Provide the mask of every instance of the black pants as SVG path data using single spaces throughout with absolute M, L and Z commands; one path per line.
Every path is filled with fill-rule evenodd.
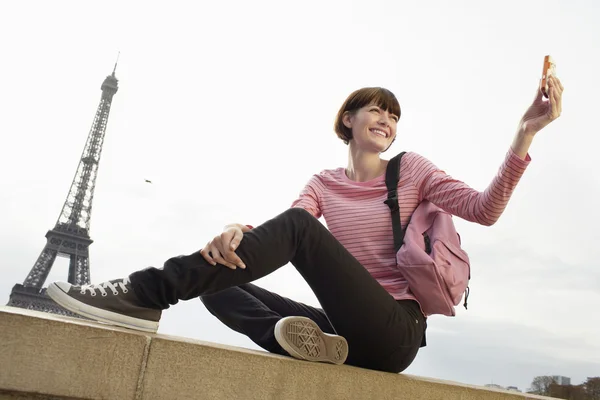
M 346 363 L 360 367 L 391 372 L 402 372 L 413 361 L 424 339 L 425 321 L 415 301 L 396 301 L 332 235 L 321 223 L 306 211 L 298 208 L 292 208 L 246 233 L 236 252 L 248 268 L 232 270 L 223 266 L 212 266 L 198 253 L 169 259 L 161 269 L 149 268 L 131 274 L 130 279 L 135 292 L 147 307 L 165 309 L 181 300 L 218 293 L 226 289 L 238 287 L 256 300 L 255 304 L 263 303 L 264 316 L 271 317 L 267 322 L 259 320 L 255 326 L 243 322 L 252 316 L 243 311 L 249 307 L 239 308 L 222 317 L 225 323 L 267 345 L 267 350 L 281 351 L 271 341 L 273 327 L 277 321 L 277 304 L 285 303 L 291 311 L 303 309 L 318 323 L 325 332 L 336 333 L 345 337 L 349 345 L 349 355 Z M 265 276 L 288 263 L 292 263 L 310 286 L 324 310 L 311 316 L 312 311 L 307 307 L 273 294 L 273 308 L 264 302 L 265 296 L 256 296 L 243 288 L 257 288 L 252 285 L 241 286 Z M 236 292 L 224 291 L 222 296 Z

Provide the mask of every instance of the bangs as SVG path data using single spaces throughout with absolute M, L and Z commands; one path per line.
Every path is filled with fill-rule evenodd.
M 399 102 L 393 93 L 387 89 L 379 87 L 366 87 L 357 90 L 349 95 L 340 108 L 336 117 L 334 124 L 334 130 L 338 137 L 347 145 L 353 137 L 352 130 L 343 123 L 345 114 L 354 114 L 360 109 L 366 106 L 375 105 L 391 114 L 396 115 L 400 120 L 401 112 Z
M 356 91 L 347 104 L 346 111 L 354 111 L 366 106 L 373 104 L 390 113 L 400 117 L 401 112 L 399 103 L 394 94 L 385 88 L 375 87 L 373 88 L 363 88 Z

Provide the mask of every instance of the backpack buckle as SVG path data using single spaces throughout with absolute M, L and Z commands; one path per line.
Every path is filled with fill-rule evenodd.
M 398 197 L 397 190 L 392 190 L 388 192 L 388 198 L 383 202 L 389 207 L 392 212 L 399 210 Z

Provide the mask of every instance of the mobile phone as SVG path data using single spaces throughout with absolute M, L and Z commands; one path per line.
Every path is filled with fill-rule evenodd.
M 555 76 L 556 72 L 556 65 L 553 59 L 550 55 L 546 55 L 544 59 L 542 78 L 540 88 L 544 97 L 548 98 L 548 79 L 550 75 Z

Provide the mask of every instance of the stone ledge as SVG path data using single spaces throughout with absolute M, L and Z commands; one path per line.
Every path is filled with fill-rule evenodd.
M 306 362 L 263 352 L 157 334 L 148 334 L 61 316 L 9 307 L 0 307 L 0 399 L 123 399 L 127 400 L 174 399 L 296 399 L 300 400 L 323 399 L 417 399 L 463 400 L 478 399 L 489 400 L 550 399 L 547 397 L 530 395 L 401 374 L 384 373 L 351 367 Z

